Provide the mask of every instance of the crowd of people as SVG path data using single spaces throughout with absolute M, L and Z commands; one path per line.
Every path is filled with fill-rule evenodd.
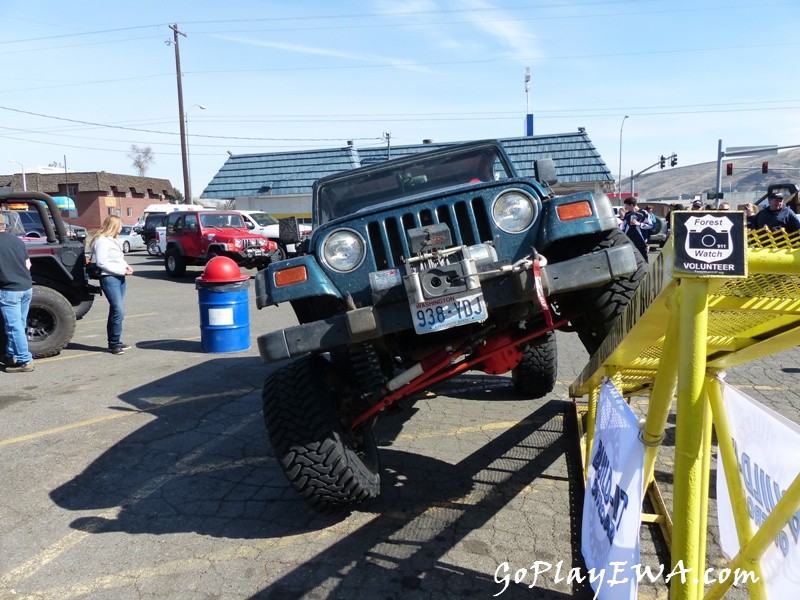
M 747 228 L 758 229 L 766 227 L 773 231 L 782 229 L 790 233 L 800 231 L 800 217 L 791 207 L 786 205 L 784 195 L 778 190 L 771 190 L 767 197 L 767 205 L 761 209 L 754 203 L 739 204 L 736 210 L 745 212 Z M 624 210 L 618 213 L 618 222 L 620 227 L 628 236 L 647 262 L 650 235 L 657 223 L 652 204 L 641 209 L 633 196 L 624 200 Z M 712 203 L 704 204 L 699 200 L 694 200 L 688 209 L 694 211 L 721 210 L 731 210 L 728 202 L 720 202 L 718 206 Z M 671 212 L 687 210 L 687 206 L 679 202 L 670 205 L 665 217 L 668 228 L 670 224 Z

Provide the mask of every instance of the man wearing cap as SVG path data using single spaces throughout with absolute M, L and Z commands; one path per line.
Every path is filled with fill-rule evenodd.
M 30 272 L 31 263 L 24 243 L 15 235 L 6 231 L 6 216 L 0 212 L 0 314 L 6 339 L 2 360 L 7 374 L 34 371 L 33 358 L 29 351 L 26 330 L 27 317 L 32 297 L 32 280 Z
M 784 205 L 784 198 L 781 192 L 774 190 L 769 193 L 768 198 L 768 206 L 764 209 L 759 210 L 753 221 L 753 226 L 756 230 L 767 226 L 770 230 L 786 229 L 784 230 L 790 233 L 800 230 L 800 221 L 797 216 L 789 207 Z
M 694 211 L 700 210 L 704 209 L 703 208 L 702 202 L 698 200 L 694 200 L 690 209 Z

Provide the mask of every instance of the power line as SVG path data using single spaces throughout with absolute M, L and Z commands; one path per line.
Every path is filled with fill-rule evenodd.
M 63 117 L 58 117 L 4 106 L 0 106 L 0 109 L 55 120 L 113 129 L 117 129 L 142 133 L 149 133 L 163 135 L 180 135 L 174 132 L 137 128 L 74 119 Z M 258 137 L 230 136 L 211 135 L 193 134 L 193 137 L 199 137 L 213 139 L 238 140 L 249 141 L 329 141 L 340 140 L 343 138 L 280 138 Z M 373 138 L 354 138 L 357 139 L 375 139 Z

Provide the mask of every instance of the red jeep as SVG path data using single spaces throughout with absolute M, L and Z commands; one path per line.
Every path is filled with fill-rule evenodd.
M 176 278 L 184 276 L 187 265 L 204 265 L 215 256 L 227 256 L 244 268 L 265 268 L 274 260 L 278 259 L 277 244 L 262 236 L 249 233 L 241 213 L 231 211 L 212 211 L 204 210 L 175 212 L 168 214 L 166 229 L 165 269 L 169 276 Z

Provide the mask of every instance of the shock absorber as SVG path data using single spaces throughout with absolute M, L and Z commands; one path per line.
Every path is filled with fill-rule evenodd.
M 370 396 L 373 392 L 382 387 L 384 379 L 381 364 L 380 358 L 373 344 L 369 343 L 364 343 L 349 350 L 350 358 L 350 362 L 354 377 L 354 382 L 363 394 L 365 396 Z

